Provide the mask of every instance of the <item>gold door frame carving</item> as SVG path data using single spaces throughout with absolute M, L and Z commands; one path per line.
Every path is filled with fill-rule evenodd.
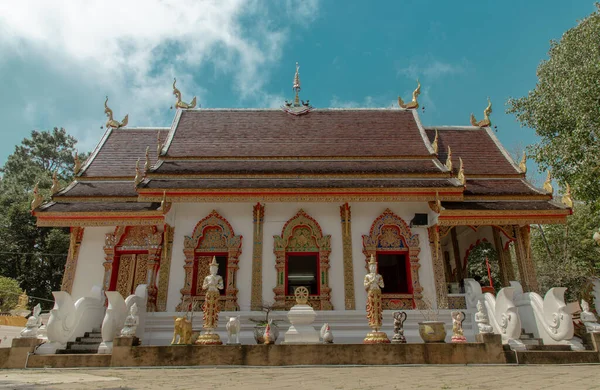
M 420 284 L 418 271 L 420 267 L 419 259 L 420 247 L 419 234 L 413 234 L 404 220 L 395 214 L 390 209 L 386 209 L 381 215 L 374 220 L 368 235 L 363 235 L 363 253 L 365 256 L 365 269 L 368 269 L 368 264 L 371 254 L 376 258 L 377 251 L 381 251 L 400 252 L 404 251 L 408 252 L 411 272 L 412 294 L 383 294 L 382 299 L 383 309 L 411 309 L 414 307 L 420 307 L 423 289 Z
M 275 303 L 278 310 L 288 310 L 296 303 L 295 296 L 286 294 L 285 285 L 286 252 L 319 252 L 319 296 L 309 296 L 308 304 L 317 310 L 333 310 L 330 297 L 331 289 L 328 284 L 329 257 L 331 250 L 331 235 L 323 235 L 321 228 L 316 221 L 301 209 L 297 214 L 287 221 L 282 230 L 281 236 L 274 235 L 274 252 L 276 256 L 277 284 L 273 290 L 275 294 Z
M 170 270 L 174 237 L 174 228 L 168 224 L 165 224 L 163 235 L 163 252 L 162 250 L 159 271 L 159 277 L 157 299 L 157 311 L 166 311 L 167 307 L 168 290 L 170 274 Z
M 105 253 L 103 290 L 108 291 L 110 284 L 116 252 L 121 251 L 139 251 L 146 252 L 148 256 L 147 265 L 147 277 L 146 281 L 148 293 L 147 311 L 151 312 L 156 311 L 156 299 L 157 293 L 156 276 L 160 262 L 160 257 L 162 249 L 163 236 L 162 232 L 159 232 L 156 226 L 117 226 L 114 232 L 106 234 L 105 239 L 104 251 Z
M 340 207 L 340 211 L 342 232 L 343 254 L 344 278 L 344 286 L 345 308 L 347 310 L 355 310 L 354 276 L 353 269 L 352 242 L 351 219 L 351 208 L 347 202 Z
M 67 260 L 65 264 L 65 270 L 63 276 L 61 287 L 61 291 L 65 291 L 71 294 L 78 260 L 79 253 L 82 241 L 83 240 L 84 228 L 75 226 L 70 228 L 70 243 Z
M 230 311 L 236 311 L 240 309 L 237 301 L 236 272 L 239 268 L 238 264 L 241 253 L 242 235 L 235 235 L 233 229 L 227 220 L 214 210 L 210 214 L 199 222 L 195 227 L 191 236 L 184 236 L 184 248 L 185 262 L 184 266 L 185 276 L 184 286 L 180 291 L 182 295 L 181 301 L 176 310 L 181 311 L 187 311 L 192 299 L 194 262 L 196 254 L 227 253 L 227 284 L 225 288 L 225 294 L 220 297 L 221 310 Z M 195 307 L 200 307 L 205 295 L 203 291 L 196 291 Z
M 254 234 L 253 249 L 252 276 L 251 297 L 251 310 L 261 311 L 263 306 L 262 291 L 262 266 L 263 244 L 263 225 L 264 221 L 265 205 L 260 203 L 253 206 L 253 236 Z

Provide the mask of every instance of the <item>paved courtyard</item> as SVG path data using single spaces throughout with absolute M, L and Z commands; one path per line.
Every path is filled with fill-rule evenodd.
M 0 370 L 0 389 L 202 389 L 362 389 L 516 389 L 600 389 L 600 365 L 555 366 L 422 366 L 326 367 L 262 368 L 236 367 L 232 368 L 174 368 L 122 369 L 58 369 L 36 370 Z

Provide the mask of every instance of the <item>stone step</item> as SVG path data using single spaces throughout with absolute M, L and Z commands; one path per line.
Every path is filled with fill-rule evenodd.
M 67 347 L 67 350 L 73 350 L 71 351 L 80 350 L 92 350 L 97 351 L 98 347 L 99 347 L 100 343 L 91 343 L 89 344 L 77 344 L 71 345 Z
M 543 343 L 542 339 L 538 338 L 531 338 L 527 339 L 519 339 L 523 344 L 528 345 L 533 345 L 542 346 L 543 344 Z
M 75 342 L 80 343 L 100 343 L 102 342 L 102 338 L 100 337 L 77 337 Z
M 56 354 L 97 354 L 97 349 L 87 349 L 76 350 L 62 349 L 56 351 Z
M 538 345 L 526 344 L 525 346 L 527 351 L 571 351 L 571 347 L 568 345 L 548 345 L 546 344 L 542 345 Z
M 535 338 L 533 334 L 534 333 L 521 333 L 520 339 L 524 340 L 525 339 L 533 339 Z
M 100 338 L 102 337 L 101 332 L 85 332 L 83 337 Z

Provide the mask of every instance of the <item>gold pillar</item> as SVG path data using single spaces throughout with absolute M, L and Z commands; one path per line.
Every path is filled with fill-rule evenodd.
M 354 281 L 353 268 L 352 245 L 351 222 L 351 207 L 346 203 L 340 207 L 341 223 L 342 233 L 343 255 L 344 278 L 345 308 L 347 310 L 355 310 L 355 300 Z
M 264 214 L 265 206 L 258 203 L 253 207 L 253 222 L 254 226 L 253 233 L 253 251 L 252 274 L 251 297 L 251 310 L 262 310 L 262 264 L 263 242 L 263 232 Z
M 521 279 L 521 283 L 525 292 L 531 291 L 538 292 L 538 285 L 535 268 L 531 254 L 530 235 L 529 225 L 524 226 L 514 226 L 516 238 L 515 247 L 519 272 Z
M 461 282 L 465 277 L 466 273 L 463 269 L 463 262 L 460 253 L 460 248 L 458 243 L 457 232 L 457 227 L 455 226 L 450 230 L 453 254 L 455 261 L 456 276 L 457 282 Z
M 167 224 L 166 224 L 164 229 L 163 244 L 159 269 L 160 274 L 158 287 L 157 300 L 157 311 L 166 311 L 166 307 L 167 303 L 171 261 L 174 236 L 174 228 Z
M 65 268 L 62 281 L 61 291 L 65 291 L 71 293 L 75 275 L 77 264 L 79 252 L 81 245 L 83 237 L 84 231 L 84 227 L 71 227 L 70 232 L 70 243 L 67 260 L 65 264 Z
M 500 278 L 503 287 L 509 286 L 511 280 L 515 280 L 515 277 L 511 258 L 510 253 L 505 250 L 502 241 L 499 230 L 496 226 L 492 226 L 493 238 L 498 257 Z
M 434 274 L 434 280 L 436 292 L 436 299 L 438 308 L 447 308 L 448 304 L 448 300 L 443 258 L 441 248 L 441 242 L 439 228 L 439 224 L 428 228 L 430 248 L 431 248 L 432 262 Z

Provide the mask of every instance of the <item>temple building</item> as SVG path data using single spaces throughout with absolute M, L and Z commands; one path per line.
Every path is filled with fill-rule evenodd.
M 127 297 L 140 284 L 148 284 L 148 311 L 175 313 L 199 307 L 203 298 L 201 285 L 215 256 L 225 285 L 220 299 L 224 311 L 255 311 L 272 301 L 279 310 L 292 307 L 294 287 L 306 286 L 310 291 L 309 303 L 317 311 L 360 312 L 363 318 L 366 298 L 363 282 L 370 256 L 374 256 L 384 280 L 383 309 L 414 309 L 424 298 L 443 308 L 465 308 L 465 296 L 459 285 L 466 276 L 468 252 L 479 242 L 487 241 L 497 249 L 502 286 L 519 279 L 526 290 L 537 290 L 536 274 L 530 251 L 530 224 L 563 223 L 572 210 L 566 204 L 554 202 L 549 180 L 543 189 L 534 188 L 525 178 L 525 159 L 516 164 L 497 139 L 490 123 L 491 102 L 479 122 L 472 116 L 470 126 L 422 126 L 418 111 L 419 86 L 408 104 L 399 99 L 399 109 L 318 109 L 299 99 L 300 79 L 297 70 L 294 80 L 295 97 L 278 109 L 197 109 L 195 99 L 187 105 L 173 82 L 176 112 L 170 128 L 127 128 L 128 117 L 118 123 L 106 101 L 107 130 L 85 163 L 76 162 L 74 181 L 64 189 L 56 188 L 50 202 L 33 201 L 38 226 L 58 226 L 71 228 L 71 243 L 61 288 L 76 298 L 86 295 L 94 284 Z M 508 249 L 514 243 L 514 257 Z

